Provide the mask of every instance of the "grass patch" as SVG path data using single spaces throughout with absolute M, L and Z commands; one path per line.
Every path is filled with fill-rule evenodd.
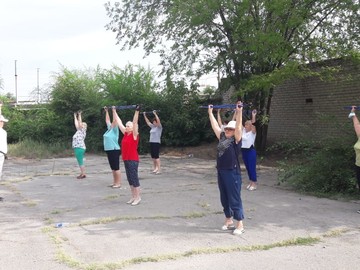
M 210 204 L 205 202 L 202 202 L 198 203 L 199 206 L 204 209 L 209 209 L 210 208 Z
M 105 196 L 105 200 L 113 200 L 119 198 L 119 196 L 117 195 L 110 195 L 106 197 Z
M 342 229 L 332 230 L 327 232 L 323 234 L 323 237 L 336 237 L 342 235 L 344 233 L 348 232 L 349 230 L 350 229 L 343 228 Z
M 34 201 L 28 200 L 22 203 L 23 204 L 29 207 L 34 207 L 38 204 Z
M 189 213 L 182 216 L 181 217 L 186 219 L 199 218 L 206 216 L 206 214 L 205 213 L 193 212 L 191 213 Z
M 348 229 L 341 229 L 329 231 L 318 237 L 298 237 L 272 243 L 259 245 L 249 245 L 247 246 L 239 245 L 227 247 L 214 247 L 198 248 L 179 253 L 161 254 L 150 256 L 141 256 L 117 262 L 98 263 L 96 262 L 87 264 L 79 261 L 66 253 L 63 248 L 62 245 L 67 239 L 60 237 L 58 230 L 48 226 L 42 229 L 43 232 L 47 234 L 56 246 L 57 249 L 56 254 L 56 261 L 74 269 L 85 270 L 111 270 L 122 269 L 136 265 L 149 262 L 153 262 L 153 263 L 173 260 L 177 260 L 193 256 L 215 254 L 239 252 L 245 252 L 266 251 L 275 248 L 280 248 L 296 246 L 307 246 L 316 244 L 322 241 L 322 237 L 336 237 L 350 230 Z M 114 219 L 113 217 L 108 219 L 102 220 L 103 223 Z M 124 219 L 135 219 L 128 217 Z M 99 219 L 95 224 L 99 224 Z M 118 220 L 120 218 L 114 218 Z
M 25 139 L 15 144 L 9 144 L 8 155 L 20 158 L 33 159 L 41 159 L 71 156 L 73 155 L 73 151 L 71 147 L 68 142 L 66 143 L 59 143 L 47 144 L 39 142 L 33 140 Z

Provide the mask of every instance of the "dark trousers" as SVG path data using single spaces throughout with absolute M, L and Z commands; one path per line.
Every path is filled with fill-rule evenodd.
M 244 220 L 244 212 L 242 204 L 241 195 L 240 196 L 242 182 L 240 172 L 236 169 L 233 170 L 218 170 L 218 185 L 220 193 L 220 199 L 223 209 L 226 218 L 230 218 L 232 217 L 236 220 Z
M 248 175 L 250 181 L 257 182 L 256 165 L 256 161 L 257 157 L 255 148 L 253 147 L 249 148 L 241 148 L 243 161 L 244 162 Z
M 360 167 L 355 165 L 356 176 L 359 189 L 360 191 Z

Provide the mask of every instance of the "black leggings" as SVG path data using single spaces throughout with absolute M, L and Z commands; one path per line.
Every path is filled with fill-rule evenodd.
M 360 188 L 360 167 L 355 165 L 356 176 L 358 184 L 359 190 Z

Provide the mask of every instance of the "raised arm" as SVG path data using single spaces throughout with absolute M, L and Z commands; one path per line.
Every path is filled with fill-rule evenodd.
M 108 113 L 108 109 L 105 105 L 104 109 L 105 113 L 105 121 L 107 125 L 110 125 L 111 124 L 110 120 L 109 111 Z
M 257 110 L 253 109 L 255 110 L 252 110 L 252 117 L 251 122 L 252 124 L 251 129 L 252 133 L 256 134 L 256 125 L 255 127 L 256 120 Z
M 78 122 L 79 128 L 82 128 L 80 129 L 84 128 L 84 124 L 82 120 L 82 111 L 79 111 L 77 115 L 78 115 Z
M 352 118 L 355 132 L 358 138 L 359 136 L 360 138 L 360 124 L 359 120 L 356 115 L 355 112 L 356 108 L 357 107 L 353 106 L 351 111 Z
M 151 122 L 149 120 L 146 115 L 146 112 L 143 112 L 143 114 L 146 124 L 150 127 L 151 126 Z
M 211 126 L 217 138 L 220 139 L 221 129 L 219 126 L 219 125 L 213 114 L 213 106 L 211 105 L 209 105 L 208 108 L 209 119 L 211 124 Z
M 140 106 L 138 105 L 137 104 L 133 118 L 133 122 L 132 120 L 133 126 L 133 133 L 134 139 L 136 139 L 139 133 L 138 122 L 140 110 Z
M 122 120 L 120 118 L 117 113 L 116 108 L 115 106 L 112 106 L 113 121 L 117 124 L 120 130 L 123 134 L 125 133 L 125 129 L 126 129 L 124 125 L 123 124 Z
M 160 119 L 157 114 L 155 110 L 154 109 L 153 113 L 157 122 L 159 126 L 161 126 L 161 122 Z
M 217 112 L 217 121 L 220 128 L 222 125 L 223 125 L 221 117 L 221 109 L 218 109 Z
M 235 130 L 235 139 L 236 143 L 239 143 L 242 137 L 242 112 L 243 108 L 242 106 L 242 102 L 238 101 L 240 102 L 237 102 L 236 110 L 235 112 L 236 116 L 235 121 L 236 121 Z
M 79 130 L 81 128 L 78 120 L 78 113 L 74 113 L 74 124 L 77 130 Z

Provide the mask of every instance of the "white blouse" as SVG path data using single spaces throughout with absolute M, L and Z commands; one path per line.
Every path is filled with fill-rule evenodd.
M 254 145 L 256 136 L 256 132 L 255 135 L 252 131 L 246 132 L 245 128 L 243 128 L 242 137 L 242 148 L 247 148 L 247 149 Z

